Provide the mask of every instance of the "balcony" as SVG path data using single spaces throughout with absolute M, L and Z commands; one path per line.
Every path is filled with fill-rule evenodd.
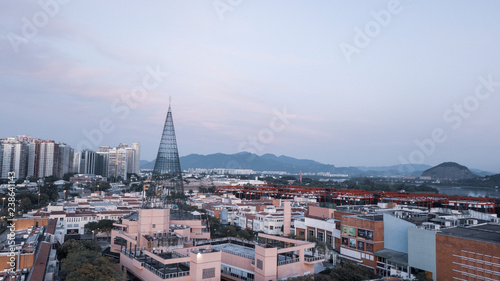
M 189 263 L 183 262 L 182 263 L 164 264 L 157 260 L 145 254 L 144 250 L 142 248 L 141 250 L 127 251 L 123 249 L 122 252 L 123 254 L 132 259 L 139 261 L 141 266 L 147 269 L 152 272 L 156 275 L 163 279 L 168 279 L 182 277 L 190 275 L 190 270 Z M 173 259 L 185 257 L 185 255 L 180 254 L 176 252 L 170 253 L 162 253 L 158 256 L 165 259 Z
M 277 265 L 279 266 L 284 265 L 285 265 L 298 262 L 300 261 L 300 258 L 298 257 L 290 259 L 289 259 L 278 261 Z
M 323 261 L 325 259 L 325 255 L 304 255 L 304 261 L 307 263 L 315 263 L 319 261 Z

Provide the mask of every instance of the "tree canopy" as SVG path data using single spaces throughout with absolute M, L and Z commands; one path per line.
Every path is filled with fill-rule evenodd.
M 90 241 L 67 240 L 57 251 L 57 257 L 61 260 L 62 268 L 60 275 L 65 281 L 126 281 L 124 276 L 120 271 L 115 270 L 113 262 L 109 258 L 101 256 L 100 252 L 101 250 L 100 246 Z

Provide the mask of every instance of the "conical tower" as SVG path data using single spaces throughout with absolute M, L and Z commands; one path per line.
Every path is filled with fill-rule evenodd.
M 171 192 L 183 192 L 183 182 L 176 139 L 170 103 L 169 106 L 160 143 L 154 168 L 152 178 L 156 186 L 154 194 L 149 194 L 160 200 L 149 200 L 150 202 L 155 201 L 163 204 L 167 203 L 168 196 L 173 194 Z

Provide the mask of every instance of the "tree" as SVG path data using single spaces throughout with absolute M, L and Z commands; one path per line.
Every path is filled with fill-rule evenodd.
M 240 229 L 242 230 L 237 231 L 236 236 L 238 238 L 246 240 L 253 240 L 254 238 L 254 236 L 253 231 L 245 229 Z
M 421 271 L 419 272 L 414 276 L 417 278 L 413 280 L 417 281 L 432 281 L 433 279 L 428 277 L 428 276 L 425 271 Z
M 91 241 L 67 240 L 57 251 L 58 260 L 61 260 L 62 269 L 60 272 L 60 276 L 67 281 L 90 281 L 99 280 L 126 281 L 122 273 L 115 270 L 114 264 L 107 258 L 100 255 L 101 249 L 99 245 Z
M 90 222 L 88 223 L 84 226 L 86 234 L 87 233 L 92 233 L 92 231 L 97 231 L 98 227 L 98 223 L 96 222 Z
M 62 260 L 67 257 L 67 256 L 70 252 L 74 251 L 78 252 L 79 251 L 86 250 L 84 249 L 95 251 L 100 251 L 101 247 L 97 244 L 91 241 L 81 240 L 69 240 L 65 242 L 58 248 L 56 253 L 57 255 L 58 260 Z
M 26 197 L 22 199 L 20 204 L 20 208 L 23 212 L 27 212 L 29 211 L 33 208 L 32 203 L 30 199 L 31 198 Z
M 113 225 L 114 221 L 112 220 L 108 220 L 104 219 L 106 220 L 100 220 L 97 225 L 97 229 L 101 232 L 106 232 L 108 235 L 109 237 L 112 227 L 113 229 Z
M 63 180 L 68 181 L 70 180 L 70 177 L 73 177 L 75 173 L 69 172 L 70 173 L 65 173 L 63 176 Z
M 335 268 L 331 270 L 329 274 L 330 280 L 335 281 L 359 281 L 373 279 L 377 277 L 374 273 L 372 269 L 359 265 L 348 262 L 341 266 Z
M 113 269 L 113 265 L 108 258 L 101 256 L 98 251 L 86 250 L 81 251 L 71 251 L 66 258 L 62 260 L 62 271 L 61 275 L 66 276 L 65 281 L 79 281 L 102 280 L 123 281 L 125 280 L 124 276 L 120 272 Z

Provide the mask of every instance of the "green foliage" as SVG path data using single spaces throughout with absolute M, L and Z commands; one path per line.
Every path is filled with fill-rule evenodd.
M 66 181 L 69 181 L 71 177 L 73 177 L 75 173 L 69 172 L 70 173 L 66 173 L 64 174 L 62 179 Z
M 32 203 L 30 199 L 31 198 L 26 197 L 22 199 L 20 205 L 20 209 L 24 212 L 26 212 L 32 209 L 33 208 Z
M 341 185 L 335 188 L 341 188 L 356 189 L 370 191 L 387 191 L 396 192 L 403 191 L 411 193 L 419 192 L 430 193 L 439 193 L 438 189 L 425 185 L 426 184 L 418 185 L 406 184 L 401 182 L 395 183 L 389 182 L 385 179 L 377 178 L 374 179 L 370 178 L 354 178 L 350 180 L 347 180 L 340 184 Z
M 75 251 L 70 251 L 66 258 L 62 260 L 62 270 L 61 275 L 66 277 L 65 281 L 81 281 L 100 280 L 125 281 L 124 275 L 119 272 L 114 270 L 112 262 L 108 258 L 101 256 L 100 252 L 86 249 L 85 250 Z
M 290 278 L 286 279 L 286 281 L 315 281 L 319 279 L 316 279 L 316 274 L 314 277 L 311 275 L 305 275 L 307 276 L 302 276 Z
M 65 257 L 66 258 L 69 253 L 73 252 L 77 252 L 85 250 L 98 251 L 102 250 L 101 249 L 99 245 L 91 241 L 83 240 L 69 240 L 60 245 L 62 246 L 58 248 L 56 253 L 57 255 L 58 260 L 62 261 Z
M 330 277 L 332 281 L 359 281 L 372 279 L 377 278 L 377 276 L 372 269 L 363 266 L 350 263 L 346 263 L 341 266 L 335 268 L 331 270 L 328 276 Z
M 98 223 L 96 222 L 90 222 L 88 223 L 84 226 L 86 234 L 87 233 L 91 233 L 93 231 L 97 231 L 98 227 Z
M 119 281 L 126 281 L 122 273 L 114 269 L 114 264 L 107 258 L 100 255 L 101 247 L 95 243 L 90 241 L 67 240 L 57 251 L 57 255 L 62 264 L 62 268 L 60 275 L 66 281 L 102 281 L 106 280 Z
M 50 183 L 52 183 L 56 181 L 60 180 L 60 178 L 56 176 L 52 175 L 52 176 L 45 177 L 45 182 Z
M 101 232 L 105 232 L 109 234 L 110 233 L 113 226 L 113 223 L 116 222 L 112 220 L 108 220 L 104 219 L 97 222 L 90 222 L 85 225 L 85 227 L 86 233 L 90 233 L 93 231 L 96 233 Z
M 428 277 L 426 273 L 424 272 L 426 271 L 421 271 L 415 275 L 415 277 L 414 281 L 433 281 L 433 279 Z

